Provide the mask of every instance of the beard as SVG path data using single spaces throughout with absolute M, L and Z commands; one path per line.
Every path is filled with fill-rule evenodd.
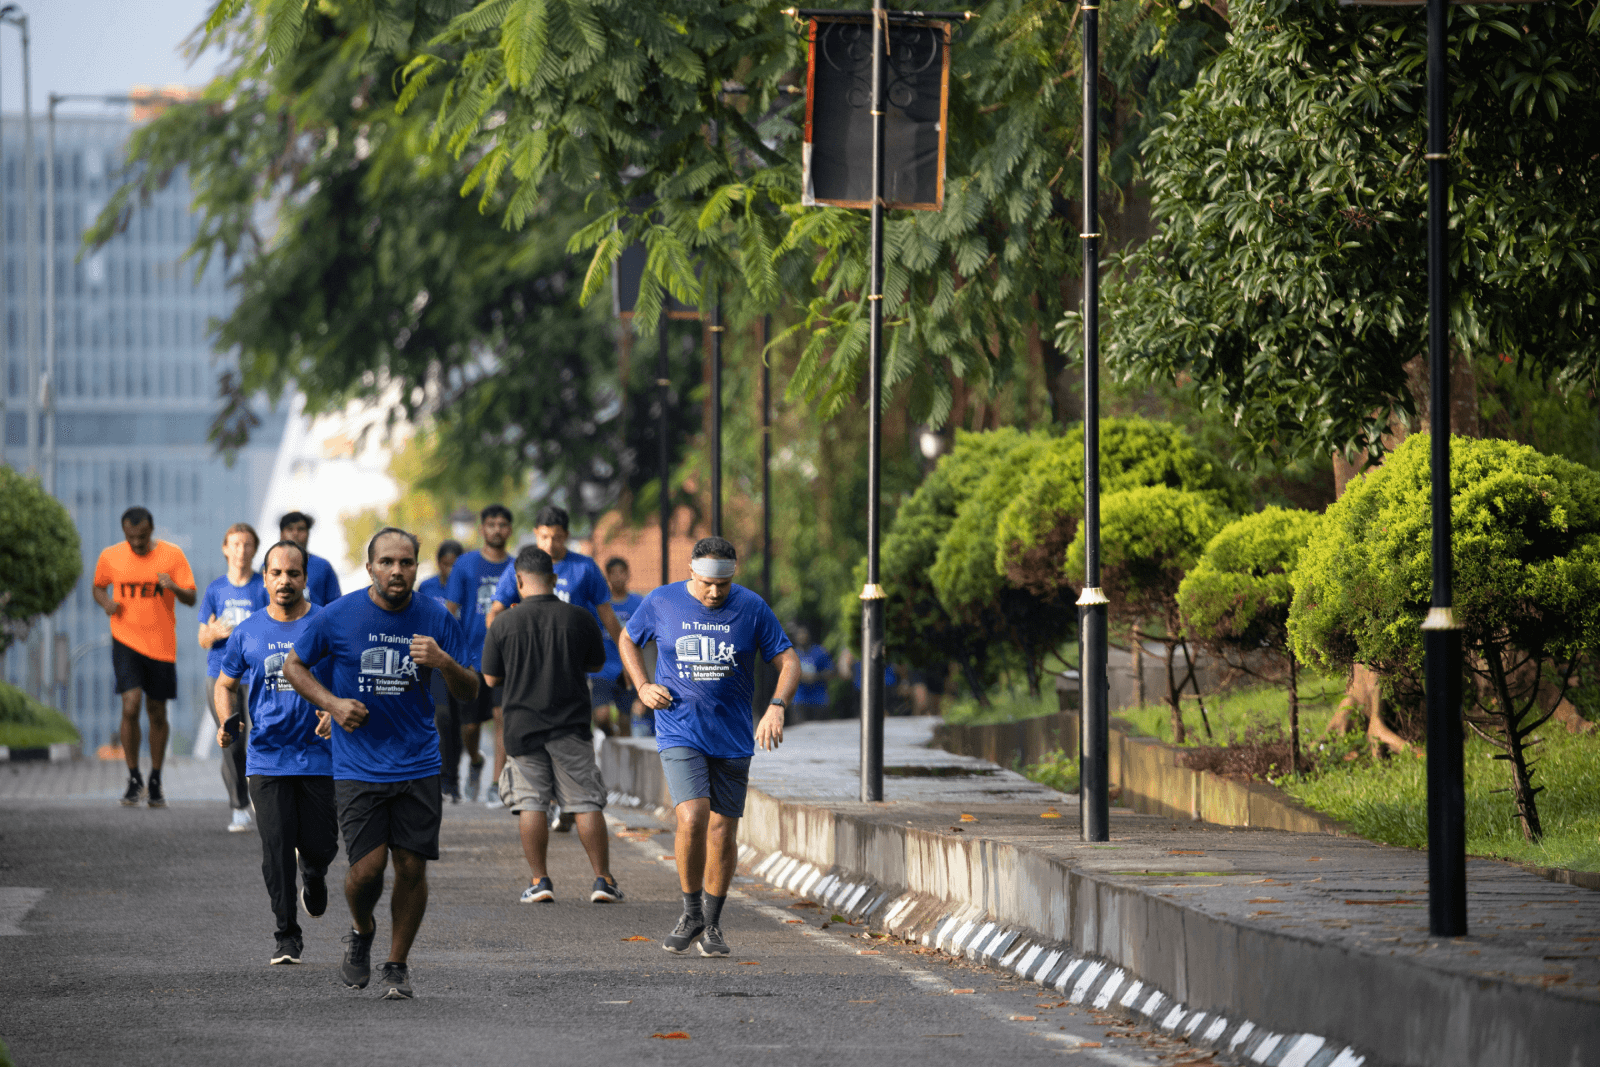
M 398 608 L 404 605 L 411 595 L 412 591 L 409 587 L 402 587 L 396 591 L 387 586 L 375 586 L 381 599 L 392 608 Z

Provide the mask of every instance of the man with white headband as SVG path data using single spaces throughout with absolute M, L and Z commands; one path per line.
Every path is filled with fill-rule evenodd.
M 737 828 L 744 811 L 750 761 L 757 743 L 770 752 L 782 742 L 784 707 L 796 692 L 800 673 L 799 659 L 773 612 L 759 595 L 733 582 L 737 567 L 735 546 L 720 537 L 707 537 L 693 547 L 689 580 L 654 589 L 630 618 L 619 643 L 622 661 L 644 704 L 655 711 L 657 745 L 676 811 L 675 853 L 684 906 L 683 916 L 663 944 L 667 951 L 682 954 L 698 939 L 702 956 L 727 956 L 730 951 L 720 928 L 721 913 L 737 862 Z M 754 729 L 751 714 L 756 656 L 780 668 L 773 700 Z M 640 646 L 656 639 L 658 654 L 654 681 L 646 676 Z

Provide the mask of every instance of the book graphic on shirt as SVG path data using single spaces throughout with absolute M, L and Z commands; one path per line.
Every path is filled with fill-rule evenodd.
M 480 615 L 486 616 L 493 601 L 493 596 L 498 580 L 498 576 L 486 576 L 481 578 L 477 593 L 477 610 Z
M 360 676 L 358 688 L 360 692 L 387 695 L 403 693 L 410 689 L 414 680 L 418 678 L 418 667 L 406 651 L 399 648 L 375 646 L 365 650 L 360 657 Z
M 235 627 L 249 617 L 253 609 L 246 604 L 229 603 L 224 607 L 219 619 Z
M 715 681 L 726 677 L 732 671 L 737 649 L 732 644 L 707 635 L 688 635 L 679 638 L 674 645 L 679 679 L 695 681 Z
M 287 658 L 287 652 L 278 652 L 267 656 L 263 661 L 262 668 L 266 685 L 275 691 L 282 692 L 291 691 L 292 687 L 283 676 L 283 667 Z

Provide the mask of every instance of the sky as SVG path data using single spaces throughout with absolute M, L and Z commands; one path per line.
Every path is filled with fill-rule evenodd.
M 125 93 L 135 84 L 203 86 L 217 70 L 223 56 L 213 51 L 192 64 L 182 53 L 183 42 L 206 17 L 215 0 L 12 0 L 28 16 L 32 73 L 32 104 L 35 114 L 44 114 L 48 93 L 77 94 Z M 21 113 L 20 33 L 9 24 L 0 30 L 0 105 L 7 113 Z M 93 105 L 72 105 L 73 110 L 93 109 Z

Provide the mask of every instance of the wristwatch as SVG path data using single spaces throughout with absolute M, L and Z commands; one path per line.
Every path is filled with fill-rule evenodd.
M 773 697 L 769 702 L 769 706 L 776 706 L 780 708 L 787 707 L 783 698 Z

